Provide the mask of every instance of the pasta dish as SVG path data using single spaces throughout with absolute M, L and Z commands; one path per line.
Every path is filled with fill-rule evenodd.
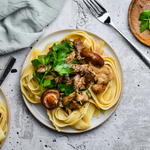
M 5 106 L 1 100 L 0 101 L 0 143 L 3 141 L 6 136 L 7 128 L 7 111 Z
M 21 90 L 25 98 L 30 102 L 35 104 L 40 102 L 46 110 L 49 118 L 55 128 L 59 131 L 64 127 L 69 126 L 77 130 L 85 130 L 89 128 L 92 122 L 91 119 L 93 117 L 100 117 L 100 112 L 106 113 L 106 111 L 114 106 L 118 101 L 120 97 L 121 91 L 121 85 L 120 78 L 117 66 L 115 60 L 107 54 L 104 50 L 104 41 L 97 41 L 85 32 L 81 31 L 75 31 L 60 39 L 60 41 L 48 43 L 43 51 L 37 48 L 33 50 L 28 64 L 22 73 L 20 82 L 21 86 Z

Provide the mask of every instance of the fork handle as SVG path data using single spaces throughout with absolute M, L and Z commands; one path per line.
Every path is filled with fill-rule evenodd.
M 124 38 L 130 45 L 134 51 L 146 65 L 150 68 L 150 60 L 141 50 L 137 48 L 137 46 L 132 43 L 118 28 L 112 23 L 114 22 L 111 22 L 110 25 Z

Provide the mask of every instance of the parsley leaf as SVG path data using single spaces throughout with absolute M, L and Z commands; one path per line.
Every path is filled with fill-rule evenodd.
M 58 51 L 58 59 L 56 60 L 60 61 L 64 60 L 70 55 L 66 52 L 68 51 Z
M 37 60 L 39 59 L 35 59 L 31 61 L 32 64 L 35 69 L 38 70 L 38 65 L 42 64 Z
M 46 80 L 45 78 L 43 85 L 43 87 L 53 88 L 55 85 L 55 79 L 50 80 Z
M 148 29 L 150 29 L 150 9 L 146 9 L 148 10 L 145 10 L 140 14 L 139 21 L 141 21 L 140 27 L 140 31 L 141 33 Z
M 143 32 L 147 29 L 149 28 L 149 21 L 142 21 L 140 25 L 141 28 L 140 29 L 141 34 Z
M 54 43 L 52 49 L 54 50 L 52 51 L 57 51 L 59 48 L 59 44 L 56 45 L 56 43 Z
M 50 52 L 48 52 L 46 56 L 44 58 L 45 65 L 47 65 L 50 61 Z
M 63 61 L 56 61 L 53 65 L 53 71 L 55 71 L 61 76 L 69 76 L 69 75 L 74 69 Z
M 35 59 L 31 61 L 32 64 L 35 69 L 38 70 L 38 66 L 40 65 L 44 66 L 48 65 L 48 64 L 50 61 L 50 52 L 48 52 L 46 56 L 43 58 L 40 56 L 38 56 L 38 59 Z
M 44 57 L 43 59 L 41 56 L 38 56 L 38 60 L 43 66 L 45 63 Z
M 59 83 L 57 85 L 58 90 L 60 90 L 60 91 L 65 93 L 66 96 L 67 94 L 67 96 L 74 92 L 75 90 L 72 86 L 71 84 Z

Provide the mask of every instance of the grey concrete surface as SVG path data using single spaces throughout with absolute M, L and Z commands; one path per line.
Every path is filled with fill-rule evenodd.
M 83 29 L 94 33 L 98 35 L 109 43 L 115 51 L 121 62 L 124 74 L 124 88 L 121 100 L 116 110 L 108 120 L 100 126 L 90 131 L 79 134 L 70 134 L 60 133 L 46 127 L 34 118 L 27 108 L 23 100 L 20 89 L 20 85 L 19 83 L 21 70 L 24 60 L 34 43 L 31 47 L 6 55 L 0 56 L 0 73 L 1 73 L 10 55 L 15 57 L 17 60 L 13 68 L 18 70 L 16 73 L 10 73 L 3 84 L 2 87 L 8 99 L 11 112 L 11 123 L 9 132 L 4 144 L 0 149 L 5 150 L 150 150 L 150 70 L 138 57 L 122 37 L 113 29 L 97 21 L 91 14 L 85 5 L 84 5 L 82 0 L 67 0 L 60 14 L 52 23 L 47 26 L 44 33 L 40 39 L 53 32 L 58 30 L 71 28 Z M 127 19 L 129 5 L 132 0 L 97 0 L 100 2 L 108 9 L 117 27 L 126 35 L 150 58 L 150 48 L 139 42 L 133 35 L 130 30 Z

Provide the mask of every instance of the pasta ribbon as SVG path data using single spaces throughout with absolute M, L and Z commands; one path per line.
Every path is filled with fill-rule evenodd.
M 6 136 L 5 137 L 7 130 L 7 111 L 5 106 L 1 100 L 0 101 L 0 142 L 2 142 L 2 141 Z

